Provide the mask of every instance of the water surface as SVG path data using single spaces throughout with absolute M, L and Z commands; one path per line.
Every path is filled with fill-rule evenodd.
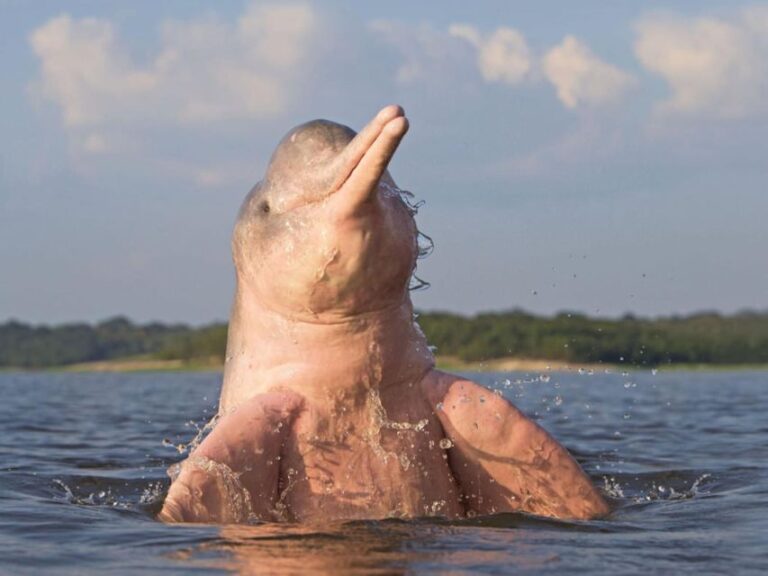
M 473 378 L 500 391 L 562 440 L 611 499 L 616 511 L 604 521 L 562 522 L 509 514 L 457 522 L 430 520 L 335 523 L 324 526 L 268 525 L 243 527 L 167 526 L 153 520 L 169 482 L 164 470 L 182 457 L 169 444 L 185 443 L 214 412 L 221 375 L 213 373 L 102 374 L 0 373 L 0 574 L 148 573 L 343 573 L 366 574 L 429 573 L 541 574 L 604 573 L 717 573 L 764 574 L 768 566 L 768 372 L 676 372 L 615 374 L 476 374 Z

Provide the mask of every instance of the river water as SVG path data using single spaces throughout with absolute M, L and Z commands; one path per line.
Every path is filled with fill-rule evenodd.
M 512 514 L 454 522 L 433 520 L 352 522 L 310 527 L 278 524 L 236 527 L 162 525 L 153 519 L 168 485 L 165 469 L 182 456 L 170 445 L 189 441 L 215 410 L 220 373 L 81 374 L 73 373 L 0 373 L 0 574 L 179 573 L 443 574 L 705 573 L 768 574 L 768 372 L 615 372 L 608 374 L 476 374 L 473 378 L 501 392 L 561 439 L 609 496 L 615 509 L 608 519 L 588 522 L 560 522 Z

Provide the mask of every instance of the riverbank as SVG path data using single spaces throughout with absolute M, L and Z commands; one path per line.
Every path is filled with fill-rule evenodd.
M 53 371 L 79 372 L 140 372 L 219 371 L 223 370 L 223 363 L 217 358 L 200 358 L 189 361 L 178 359 L 158 359 L 143 357 L 81 363 L 52 368 Z
M 47 372 L 91 372 L 98 373 L 121 372 L 165 372 L 188 371 L 223 371 L 223 365 L 218 358 L 205 358 L 188 361 L 173 358 L 168 360 L 140 357 L 81 363 L 42 369 Z M 444 370 L 470 372 L 551 372 L 600 371 L 617 369 L 620 367 L 604 364 L 578 364 L 542 359 L 512 358 L 502 358 L 479 362 L 467 362 L 455 357 L 447 356 L 436 358 L 437 368 Z
M 674 361 L 676 367 L 716 367 L 723 368 L 768 365 L 768 312 L 745 312 L 729 316 L 707 313 L 661 318 L 640 318 L 628 315 L 617 319 L 588 317 L 573 313 L 563 313 L 547 317 L 514 311 L 485 313 L 470 317 L 438 312 L 423 312 L 418 315 L 418 321 L 427 339 L 440 352 L 440 365 L 465 369 L 540 370 L 553 369 L 566 371 L 585 367 L 585 363 L 602 362 L 619 366 L 669 366 L 668 361 Z M 226 349 L 228 328 L 224 322 L 194 327 L 181 324 L 134 323 L 122 316 L 94 324 L 74 323 L 53 326 L 25 324 L 17 321 L 0 322 L 0 366 L 25 366 L 38 369 L 76 364 L 76 370 L 153 370 L 220 369 L 219 362 L 188 362 L 196 358 L 223 358 Z M 456 358 L 495 358 L 487 362 L 463 363 Z M 113 358 L 115 362 L 93 362 L 98 358 Z M 158 362 L 157 358 L 181 359 Z M 143 358 L 138 364 L 133 359 Z
M 618 366 L 605 364 L 569 363 L 556 360 L 508 357 L 472 362 L 464 361 L 456 357 L 446 356 L 438 356 L 437 361 L 437 368 L 444 370 L 466 372 L 566 372 L 589 371 L 593 372 L 618 369 Z
M 570 363 L 555 360 L 509 357 L 476 362 L 466 362 L 456 357 L 446 356 L 437 356 L 437 367 L 443 370 L 459 372 L 520 372 L 551 373 L 585 372 L 589 373 L 646 370 L 651 370 L 651 367 L 609 364 Z M 191 362 L 178 359 L 156 359 L 149 357 L 136 357 L 103 361 L 81 363 L 50 368 L 41 371 L 54 372 L 115 373 L 128 372 L 214 372 L 223 370 L 223 365 L 217 357 L 195 359 Z M 768 365 L 760 364 L 728 365 L 710 364 L 668 364 L 654 369 L 662 371 L 719 371 L 768 370 Z M 0 371 L 30 371 L 25 369 L 4 368 Z

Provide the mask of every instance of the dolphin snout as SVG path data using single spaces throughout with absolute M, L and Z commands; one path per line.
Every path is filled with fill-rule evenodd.
M 405 111 L 401 106 L 394 104 L 383 107 L 380 111 L 379 111 L 371 122 L 379 124 L 383 126 L 391 121 L 401 117 L 405 118 Z
M 346 201 L 346 208 L 352 212 L 374 197 L 378 184 L 397 148 L 400 142 L 409 129 L 409 123 L 401 106 L 389 105 L 379 111 L 363 130 L 349 143 L 341 155 L 339 168 L 332 192 L 337 194 Z
M 403 114 L 388 121 L 384 126 L 382 131 L 390 138 L 398 138 L 397 143 L 403 137 L 408 130 L 409 126 L 409 121 Z

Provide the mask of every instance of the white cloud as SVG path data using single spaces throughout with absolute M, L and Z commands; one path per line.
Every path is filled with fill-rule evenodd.
M 160 169 L 161 173 L 171 176 L 175 179 L 187 183 L 191 183 L 200 188 L 218 188 L 241 189 L 253 183 L 254 179 L 258 177 L 251 158 L 237 157 L 200 161 L 192 161 L 181 158 L 167 158 L 155 159 L 153 163 L 155 167 Z
M 584 115 L 573 128 L 550 141 L 546 141 L 538 146 L 490 165 L 490 173 L 515 178 L 569 178 L 575 169 L 591 169 L 597 166 L 603 167 L 625 153 L 625 139 L 620 129 L 608 122 L 602 122 L 599 117 Z
M 529 48 L 523 35 L 517 30 L 506 27 L 499 27 L 485 39 L 478 30 L 472 26 L 464 24 L 455 24 L 449 27 L 449 33 L 453 36 L 467 41 L 477 49 L 477 63 L 483 78 L 488 82 L 500 82 L 510 84 L 516 84 L 524 80 L 531 70 L 531 57 Z
M 369 23 L 369 29 L 380 38 L 399 52 L 403 60 L 396 72 L 395 79 L 398 84 L 406 84 L 428 80 L 433 81 L 441 77 L 452 77 L 462 66 L 468 52 L 447 33 L 428 24 L 412 25 L 390 20 L 376 20 Z
M 87 152 L 95 154 L 103 153 L 108 151 L 109 147 L 103 135 L 96 133 L 91 133 L 86 136 L 83 141 L 83 147 Z
M 550 49 L 539 63 L 523 34 L 514 28 L 502 26 L 486 34 L 466 23 L 457 23 L 450 26 L 446 32 L 427 25 L 412 27 L 394 21 L 375 21 L 370 27 L 403 54 L 403 62 L 397 72 L 396 79 L 399 83 L 433 80 L 440 75 L 451 77 L 465 83 L 470 76 L 461 73 L 468 65 L 477 69 L 484 83 L 499 83 L 511 86 L 534 85 L 544 76 L 555 86 L 560 101 L 568 108 L 603 105 L 619 98 L 634 81 L 631 75 L 595 56 L 584 43 L 571 36 L 566 37 L 560 44 Z
M 768 65 L 768 7 L 754 7 L 743 11 L 732 18 L 707 18 L 689 19 L 666 15 L 658 15 L 646 18 L 638 23 L 635 52 L 642 65 L 650 71 L 663 77 L 670 86 L 671 96 L 659 106 L 662 112 L 693 115 L 704 113 L 722 117 L 744 117 L 768 109 Z
M 75 19 L 65 15 L 54 18 L 32 32 L 30 42 L 41 63 L 39 87 L 44 95 L 60 106 L 65 124 L 86 152 L 103 152 L 109 149 L 109 138 L 104 129 L 131 126 L 137 122 L 152 123 L 208 124 L 225 120 L 266 118 L 281 112 L 291 97 L 291 87 L 308 54 L 316 22 L 312 9 L 305 4 L 263 5 L 254 3 L 232 24 L 211 18 L 180 22 L 168 22 L 163 26 L 159 53 L 145 65 L 134 64 L 125 48 L 118 43 L 113 24 L 109 20 Z
M 150 72 L 133 69 L 122 54 L 116 49 L 113 29 L 109 23 L 93 19 L 74 21 L 68 16 L 61 16 L 51 20 L 33 32 L 29 39 L 42 64 L 42 86 L 46 95 L 61 105 L 65 123 L 70 126 L 96 124 L 103 120 L 113 102 L 144 95 L 154 88 L 157 80 L 156 76 Z
M 601 60 L 583 43 L 572 36 L 566 36 L 560 44 L 549 50 L 543 59 L 543 68 L 546 78 L 555 86 L 559 100 L 567 107 L 573 109 L 581 105 L 596 106 L 606 104 L 617 99 L 633 82 L 633 78 L 622 70 Z

